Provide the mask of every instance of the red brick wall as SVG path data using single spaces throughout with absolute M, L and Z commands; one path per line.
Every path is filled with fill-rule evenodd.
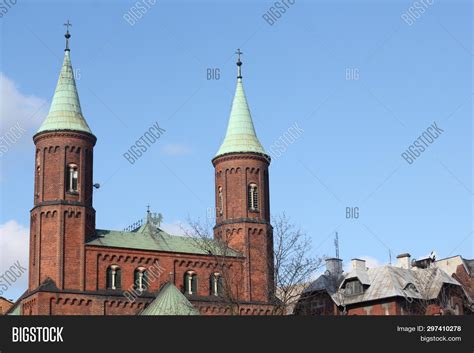
M 456 274 L 453 274 L 453 277 L 459 281 L 470 297 L 470 298 L 474 299 L 474 277 L 471 277 L 464 266 L 465 265 L 459 265 L 456 270 Z
M 34 205 L 47 201 L 68 200 L 82 203 L 88 206 L 92 206 L 93 154 L 93 149 L 95 142 L 95 137 L 88 134 L 77 132 L 48 132 L 35 135 L 34 140 L 36 146 L 35 177 L 35 190 Z M 78 165 L 79 176 L 78 191 L 77 195 L 67 193 L 65 189 L 65 176 L 67 165 L 71 163 Z
M 387 301 L 375 303 L 361 303 L 356 307 L 347 308 L 347 314 L 350 315 L 399 315 L 399 309 L 397 303 L 395 299 L 387 299 Z
M 30 243 L 30 266 L 29 289 L 33 290 L 48 277 L 52 279 L 59 288 L 84 290 L 84 243 L 86 238 L 92 236 L 95 231 L 95 212 L 92 206 L 92 181 L 93 171 L 92 160 L 95 137 L 83 132 L 63 132 L 49 132 L 35 135 L 34 140 L 36 146 L 34 207 L 31 212 Z M 65 189 L 66 170 L 69 163 L 77 164 L 79 173 L 77 194 L 68 193 Z
M 273 269 L 273 237 L 270 221 L 268 173 L 269 162 L 265 157 L 250 153 L 237 153 L 218 157 L 212 161 L 215 168 L 215 181 L 216 203 L 218 207 L 218 189 L 222 186 L 223 196 L 223 211 L 222 216 L 216 206 L 216 219 L 215 236 L 228 242 L 231 247 L 243 253 L 246 258 L 243 268 L 244 274 L 242 285 L 246 300 L 265 302 L 271 300 L 274 292 Z M 258 213 L 248 209 L 248 186 L 254 182 L 258 188 Z
M 8 300 L 7 300 L 4 298 L 0 297 L 0 315 L 3 315 L 12 307 L 13 303 Z
M 150 302 L 150 298 L 138 298 L 135 302 L 131 302 L 122 296 L 117 296 L 95 295 L 84 293 L 61 293 L 39 292 L 25 299 L 22 303 L 21 311 L 23 315 L 135 315 L 144 308 L 146 303 Z
M 63 234 L 63 249 L 62 253 L 64 266 L 63 267 L 63 275 L 64 280 L 63 289 L 83 289 L 84 247 L 84 234 L 82 233 L 85 229 L 85 214 L 80 209 L 74 211 L 70 210 L 64 211 L 63 218 L 64 229 Z M 77 235 L 76 230 L 82 231 Z M 71 274 L 67 272 L 71 270 Z
M 184 292 L 184 281 L 185 273 L 189 270 L 193 270 L 198 276 L 197 296 L 210 296 L 210 277 L 213 272 L 220 272 L 220 264 L 211 256 L 203 256 L 187 254 L 149 252 L 140 250 L 122 249 L 86 246 L 86 289 L 91 291 L 106 290 L 106 271 L 109 266 L 116 265 L 121 268 L 121 290 L 132 290 L 134 283 L 134 272 L 139 267 L 148 268 L 149 286 L 149 292 L 156 292 L 165 283 L 172 279 L 176 287 Z M 230 266 L 226 277 L 231 279 L 233 290 L 233 297 L 244 300 L 237 284 L 241 282 L 241 266 L 244 260 L 235 258 L 226 261 L 226 266 Z
M 144 304 L 151 299 L 138 298 L 135 306 L 120 293 L 114 294 L 106 290 L 106 270 L 112 263 L 121 267 L 122 290 L 133 289 L 135 268 L 142 266 L 149 269 L 158 262 L 162 272 L 158 279 L 150 282 L 149 292 L 155 292 L 170 279 L 170 271 L 175 284 L 180 290 L 184 290 L 184 277 L 187 270 L 194 270 L 198 276 L 197 295 L 190 299 L 210 296 L 210 277 L 213 272 L 222 271 L 213 257 L 184 254 L 159 253 L 148 251 L 87 246 L 84 242 L 95 234 L 95 211 L 92 206 L 93 180 L 93 149 L 96 137 L 82 132 L 44 132 L 34 137 L 36 147 L 34 207 L 31 212 L 30 243 L 30 267 L 29 290 L 33 291 L 49 276 L 61 291 L 78 291 L 77 294 L 38 292 L 23 300 L 22 309 L 25 314 L 135 314 L 140 303 Z M 240 154 L 236 156 L 221 157 L 215 161 L 216 171 L 216 185 L 224 185 L 224 216 L 218 215 L 217 236 L 231 235 L 231 246 L 241 251 L 245 257 L 226 260 L 226 268 L 233 298 L 241 301 L 268 302 L 273 292 L 273 245 L 269 206 L 268 167 L 269 162 L 261 156 L 253 154 Z M 67 167 L 72 162 L 79 167 L 78 193 L 68 193 L 65 188 Z M 247 186 L 251 183 L 258 184 L 259 212 L 249 211 L 247 205 Z M 272 307 L 268 305 L 247 304 L 242 313 L 249 314 L 266 314 Z M 215 303 L 202 306 L 203 312 L 210 314 L 219 312 Z M 102 291 L 106 297 L 83 293 L 79 291 Z
M 234 315 L 240 315 L 244 316 L 251 315 L 255 316 L 270 315 L 274 315 L 274 307 L 270 305 L 248 304 L 243 304 L 232 308 L 227 305 L 222 305 L 214 303 L 209 303 L 196 301 L 192 301 L 192 304 L 199 310 L 201 315 L 211 316 Z
M 21 311 L 23 315 L 135 315 L 142 311 L 151 301 L 151 298 L 139 298 L 132 303 L 122 296 L 100 295 L 74 293 L 58 293 L 42 292 L 36 293 L 25 299 L 22 303 Z M 239 305 L 233 314 L 229 306 L 215 303 L 196 300 L 192 300 L 193 305 L 200 311 L 201 315 L 272 315 L 273 311 L 273 307 L 269 305 L 247 304 Z
M 59 214 L 57 209 L 53 207 L 48 206 L 36 211 L 39 219 L 39 237 L 37 238 L 39 250 L 39 283 L 43 282 L 48 277 L 49 277 L 59 282 L 59 273 L 60 265 L 59 261 L 60 253 L 59 228 L 60 227 Z
M 215 169 L 215 181 L 216 205 L 218 205 L 218 188 L 222 186 L 223 194 L 223 213 L 221 216 L 216 207 L 216 224 L 232 219 L 247 218 L 268 222 L 270 221 L 269 198 L 268 171 L 269 161 L 262 156 L 254 154 L 231 154 L 216 158 L 213 162 Z M 259 212 L 249 211 L 247 202 L 248 186 L 251 182 L 257 184 L 258 188 L 258 199 Z

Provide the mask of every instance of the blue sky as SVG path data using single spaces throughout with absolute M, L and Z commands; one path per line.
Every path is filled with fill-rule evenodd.
M 17 259 L 27 260 L 28 215 L 33 203 L 33 167 L 34 147 L 32 137 L 48 110 L 60 70 L 64 46 L 64 22 L 69 18 L 72 23 L 71 52 L 83 113 L 98 139 L 95 150 L 94 181 L 102 184 L 94 198 L 98 228 L 120 229 L 144 216 L 147 204 L 163 214 L 167 229 L 174 230 L 188 217 L 204 219 L 214 202 L 213 168 L 211 162 L 224 136 L 236 81 L 235 49 L 242 48 L 244 84 L 258 136 L 268 151 L 295 122 L 305 132 L 272 162 L 270 171 L 271 209 L 273 214 L 285 212 L 312 237 L 314 255 L 334 255 L 333 232 L 339 231 L 341 258 L 364 257 L 376 264 L 389 262 L 389 248 L 393 256 L 406 251 L 419 258 L 435 250 L 440 258 L 458 254 L 473 258 L 472 71 L 472 6 L 469 1 L 433 1 L 413 23 L 407 24 L 402 17 L 414 2 L 408 1 L 377 2 L 373 1 L 297 1 L 271 26 L 262 17 L 274 3 L 269 1 L 174 2 L 149 0 L 146 13 L 132 27 L 123 17 L 136 2 L 44 2 L 18 1 L 1 19 L 1 137 L 16 123 L 27 131 L 1 155 L 0 193 L 1 272 Z M 121 156 L 155 121 L 167 132 L 132 166 Z M 434 121 L 444 131 L 411 166 L 400 156 Z M 24 279 L 3 295 L 15 298 L 25 287 Z M 346 219 L 346 207 L 359 207 L 359 219 Z M 207 69 L 220 69 L 220 80 L 207 80 Z

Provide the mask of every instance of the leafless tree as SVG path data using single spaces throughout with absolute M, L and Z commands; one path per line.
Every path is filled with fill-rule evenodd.
M 218 299 L 222 305 L 228 308 L 229 312 L 233 315 L 238 315 L 240 312 L 240 301 L 238 300 L 242 289 L 240 285 L 242 282 L 241 277 L 243 269 L 237 260 L 235 260 L 236 251 L 229 246 L 230 239 L 217 239 L 214 237 L 212 225 L 207 217 L 205 222 L 198 220 L 192 220 L 188 217 L 187 226 L 182 228 L 185 235 L 193 239 L 194 245 L 213 258 L 215 265 L 214 271 L 220 274 L 220 290 Z
M 321 258 L 311 257 L 311 241 L 307 234 L 290 221 L 291 220 L 283 213 L 272 218 L 274 243 L 274 251 L 273 264 L 274 272 L 273 277 L 276 290 L 276 297 L 274 301 L 274 314 L 280 314 L 291 313 L 293 308 L 302 292 L 310 283 L 322 262 Z M 220 298 L 223 304 L 229 307 L 231 313 L 238 314 L 240 302 L 239 298 L 243 289 L 239 286 L 242 282 L 243 268 L 235 268 L 238 262 L 232 259 L 236 251 L 229 246 L 230 238 L 217 239 L 213 237 L 212 226 L 207 218 L 205 222 L 199 220 L 195 221 L 188 218 L 188 226 L 183 228 L 185 235 L 193 238 L 196 246 L 213 257 L 216 264 L 216 269 L 222 276 L 222 291 Z
M 283 314 L 291 314 L 301 294 L 313 280 L 317 270 L 322 266 L 322 259 L 317 257 L 311 256 L 311 240 L 305 232 L 299 227 L 293 223 L 284 212 L 273 217 L 272 221 L 274 228 L 273 234 L 274 242 L 274 276 L 277 298 L 276 312 Z
M 422 270 L 419 274 L 417 281 L 412 291 L 416 291 L 417 295 L 413 298 L 406 296 L 407 306 L 411 314 L 424 315 L 430 315 L 433 308 L 439 308 L 444 315 L 454 314 L 455 312 L 452 301 L 453 295 L 459 295 L 458 291 L 451 285 L 443 283 L 438 293 L 433 293 L 433 290 L 436 285 L 437 269 L 432 268 Z

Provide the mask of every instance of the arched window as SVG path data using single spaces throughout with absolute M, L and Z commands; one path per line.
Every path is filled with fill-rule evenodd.
M 222 288 L 223 290 L 222 283 L 222 277 L 220 273 L 216 272 L 215 272 L 211 274 L 210 279 L 210 291 L 211 295 L 218 296 L 220 296 L 222 293 Z
M 147 272 L 145 268 L 143 267 L 138 267 L 134 272 L 134 288 L 137 290 L 141 291 L 145 291 L 148 287 L 148 283 Z
M 106 285 L 107 289 L 113 289 L 111 290 L 120 289 L 121 287 L 121 271 L 119 266 L 115 265 L 112 265 L 107 268 L 106 281 Z
M 70 164 L 67 166 L 66 185 L 66 191 L 74 193 L 78 192 L 78 168 L 76 164 Z
M 248 204 L 249 210 L 254 211 L 258 211 L 258 188 L 256 184 L 253 183 L 248 186 Z
M 218 190 L 218 214 L 221 215 L 223 214 L 223 198 L 222 187 L 219 187 Z
M 197 293 L 197 280 L 198 282 L 197 274 L 193 271 L 187 271 L 185 275 L 184 282 L 185 294 L 192 295 L 196 295 Z
M 119 266 L 115 265 L 112 265 L 107 268 L 106 285 L 107 289 L 117 289 L 121 287 L 121 271 Z

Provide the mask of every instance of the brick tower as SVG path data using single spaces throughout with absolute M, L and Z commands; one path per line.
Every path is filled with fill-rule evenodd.
M 215 168 L 216 222 L 214 229 L 214 236 L 228 241 L 229 246 L 241 252 L 245 257 L 243 282 L 241 292 L 245 294 L 246 300 L 254 302 L 270 302 L 274 297 L 273 260 L 273 242 L 272 227 L 270 222 L 269 183 L 268 169 L 270 162 L 270 158 L 267 154 L 257 138 L 247 101 L 243 88 L 241 70 L 240 50 L 237 50 L 238 57 L 237 64 L 238 69 L 237 84 L 230 115 L 227 131 L 223 142 L 212 162 Z
M 31 211 L 30 240 L 30 258 L 29 291 L 34 290 L 48 278 L 52 279 L 58 288 L 64 290 L 85 290 L 85 240 L 95 233 L 95 211 L 92 205 L 93 173 L 93 150 L 96 140 L 82 114 L 70 57 L 69 40 L 70 34 L 67 29 L 65 55 L 56 89 L 48 115 L 33 138 L 36 147 L 34 193 L 34 206 Z

